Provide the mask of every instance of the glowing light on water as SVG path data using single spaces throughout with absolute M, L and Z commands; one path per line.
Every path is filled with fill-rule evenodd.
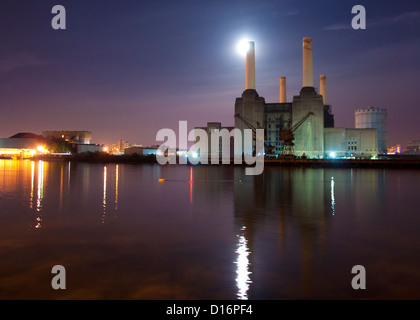
M 42 209 L 42 200 L 44 196 L 44 161 L 40 160 L 38 163 L 38 180 L 37 197 L 37 201 L 36 210 L 37 212 L 41 213 Z M 40 215 L 35 219 L 37 220 L 37 224 L 35 226 L 36 229 L 40 228 L 42 219 Z
M 332 215 L 336 214 L 335 213 L 335 203 L 334 186 L 334 177 L 331 177 L 331 203 Z
M 245 237 L 244 232 L 246 228 L 244 225 L 241 230 L 242 234 L 238 235 L 239 240 L 237 246 L 237 250 L 235 251 L 237 254 L 237 259 L 235 263 L 237 267 L 236 270 L 236 283 L 238 291 L 237 294 L 238 299 L 243 300 L 248 300 L 248 294 L 249 286 L 252 282 L 250 277 L 251 273 L 249 270 L 250 263 L 248 257 L 250 253 L 247 244 L 249 243 Z
M 33 207 L 34 188 L 34 184 L 35 168 L 35 164 L 32 160 L 31 165 L 31 187 L 30 204 L 30 209 L 34 208 Z
M 190 182 L 189 180 L 190 186 L 190 203 L 194 202 L 193 201 L 193 169 L 191 166 L 190 171 Z
M 118 196 L 119 180 L 119 167 L 117 163 L 116 167 L 116 171 L 115 175 L 116 173 L 115 190 L 115 211 L 119 210 L 118 209 Z
M 103 208 L 102 223 L 104 223 L 106 212 L 106 206 L 107 202 L 106 197 L 106 193 L 107 175 L 107 170 L 106 166 L 104 166 L 103 179 Z

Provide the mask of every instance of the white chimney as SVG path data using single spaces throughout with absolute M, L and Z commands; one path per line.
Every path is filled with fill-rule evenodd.
M 249 47 L 246 53 L 246 79 L 245 90 L 250 89 L 256 89 L 255 86 L 255 44 L 253 41 L 249 41 L 251 42 L 248 42 Z
M 280 103 L 286 103 L 286 79 L 285 77 L 281 77 L 280 80 Z
M 313 87 L 313 67 L 312 48 L 312 38 L 308 37 L 304 37 L 303 40 L 303 87 Z
M 327 88 L 326 79 L 326 75 L 321 75 L 320 78 L 320 94 L 322 95 L 323 99 L 324 106 L 325 105 L 327 105 Z

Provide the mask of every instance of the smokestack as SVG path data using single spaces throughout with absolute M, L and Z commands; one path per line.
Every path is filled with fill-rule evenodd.
M 321 75 L 320 78 L 320 94 L 321 94 L 323 98 L 323 102 L 325 106 L 327 103 L 327 88 L 326 79 L 326 75 Z
M 245 90 L 250 89 L 254 89 L 255 91 L 255 42 L 251 41 L 247 43 L 249 46 L 246 55 L 246 79 Z
M 312 49 L 312 38 L 308 37 L 304 37 L 303 40 L 303 87 L 313 87 L 313 68 Z
M 286 79 L 285 77 L 281 77 L 280 80 L 280 103 L 286 103 Z

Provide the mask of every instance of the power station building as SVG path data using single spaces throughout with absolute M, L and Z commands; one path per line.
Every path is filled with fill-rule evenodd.
M 385 154 L 387 153 L 387 109 L 383 108 L 375 108 L 369 107 L 367 108 L 357 109 L 355 112 L 355 127 L 363 129 L 366 128 L 372 128 L 377 129 L 378 147 L 378 153 Z
M 356 128 L 334 128 L 334 116 L 327 102 L 326 75 L 320 75 L 320 93 L 315 92 L 313 77 L 312 39 L 305 36 L 303 40 L 303 75 L 302 88 L 299 95 L 293 96 L 292 101 L 287 102 L 286 93 L 286 77 L 280 77 L 280 96 L 279 103 L 268 103 L 257 93 L 255 83 L 255 43 L 250 41 L 246 56 L 246 66 L 245 89 L 241 97 L 236 98 L 234 111 L 235 121 L 235 128 L 239 129 L 244 137 L 244 129 L 265 129 L 265 155 L 287 155 L 304 156 L 309 158 L 340 157 L 370 157 L 375 156 L 380 152 L 386 152 L 386 121 L 379 124 L 379 119 L 368 115 L 368 111 L 360 112 L 356 110 Z M 373 114 L 383 116 L 385 112 L 374 109 Z M 365 115 L 366 121 L 362 120 L 361 115 Z M 380 142 L 378 151 L 378 136 Z

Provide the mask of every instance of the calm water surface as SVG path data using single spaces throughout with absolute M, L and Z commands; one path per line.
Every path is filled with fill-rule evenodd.
M 420 171 L 410 170 L 344 169 L 314 169 L 266 167 L 261 176 L 245 176 L 243 167 L 223 166 L 177 166 L 109 164 L 0 160 L 0 299 L 345 299 L 420 298 Z M 67 289 L 55 291 L 51 287 L 53 265 L 64 265 L 67 273 Z M 363 265 L 367 272 L 367 289 L 355 291 L 351 286 L 353 265 Z

